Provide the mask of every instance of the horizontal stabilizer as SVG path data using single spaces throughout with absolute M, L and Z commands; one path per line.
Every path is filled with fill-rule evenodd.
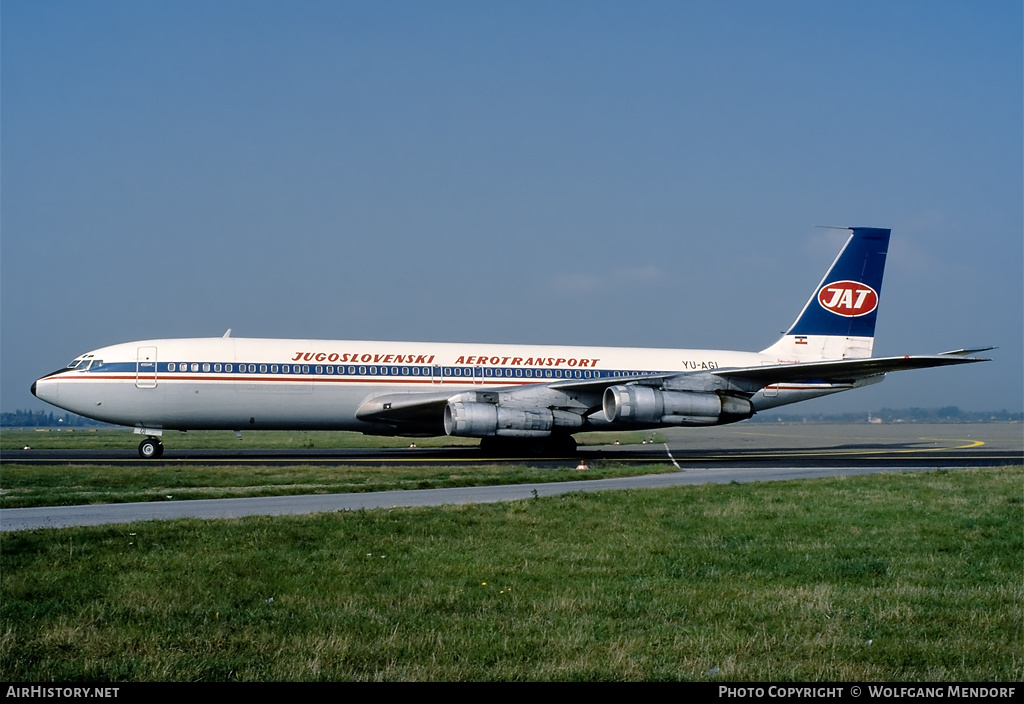
M 982 348 L 959 349 L 940 353 L 940 356 L 956 356 L 960 357 L 996 349 L 996 347 L 980 347 Z
M 849 382 L 890 372 L 990 361 L 986 359 L 956 356 L 947 353 L 940 355 L 927 355 L 822 361 L 718 370 L 710 372 L 714 375 L 729 378 L 751 380 L 767 385 L 783 382 Z

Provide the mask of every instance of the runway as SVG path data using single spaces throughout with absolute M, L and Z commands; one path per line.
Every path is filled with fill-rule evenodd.
M 1024 464 L 1024 438 L 1019 424 L 849 426 L 751 424 L 740 427 L 660 431 L 668 442 L 644 445 L 584 447 L 578 454 L 590 464 L 602 462 L 672 462 L 680 470 L 672 473 L 608 479 L 498 486 L 361 493 L 9 509 L 0 510 L 0 530 L 9 531 L 186 518 L 234 518 L 253 515 L 279 515 L 379 508 L 501 502 L 573 492 L 655 488 L 710 483 L 766 481 L 843 476 L 883 472 Z M 169 449 L 160 463 L 191 462 L 207 464 L 285 464 L 320 462 L 342 465 L 352 463 L 384 466 L 400 462 L 424 463 L 495 462 L 472 447 L 437 450 L 330 450 L 241 452 L 226 450 L 189 451 Z M 136 463 L 145 466 L 153 463 L 128 456 L 129 451 L 61 452 L 32 451 L 34 463 Z M 566 466 L 566 459 L 527 459 L 530 464 Z M 23 463 L 28 459 L 6 452 L 2 461 Z
M 753 467 L 762 465 L 813 466 L 874 466 L 880 463 L 930 467 L 987 466 L 1022 462 L 1024 427 L 1020 424 L 975 424 L 811 425 L 763 423 L 705 428 L 682 428 L 661 430 L 656 433 L 667 441 L 641 445 L 584 445 L 572 456 L 594 462 L 660 463 L 673 461 L 683 468 Z M 566 458 L 522 457 L 496 458 L 482 454 L 477 447 L 422 448 L 296 449 L 188 449 L 174 446 L 188 442 L 173 434 L 165 438 L 166 452 L 161 459 L 142 460 L 135 450 L 48 450 L 4 451 L 2 462 L 34 465 L 101 464 L 146 467 L 181 464 L 199 464 L 217 466 L 299 464 L 385 466 L 397 464 L 442 464 L 512 462 L 540 466 L 565 466 Z

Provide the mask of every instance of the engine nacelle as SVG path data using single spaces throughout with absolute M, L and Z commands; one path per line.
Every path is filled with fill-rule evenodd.
M 444 410 L 444 428 L 447 435 L 466 437 L 488 437 L 492 436 L 515 437 L 549 437 L 556 428 L 571 432 L 582 427 L 582 419 L 580 415 L 565 411 L 542 408 L 532 409 L 508 408 L 489 403 L 450 401 Z
M 658 424 L 688 426 L 713 425 L 735 422 L 749 418 L 754 414 L 753 406 L 747 399 L 708 392 L 666 391 L 652 387 L 636 385 L 621 385 L 606 388 L 603 398 L 603 409 L 608 422 L 636 425 Z

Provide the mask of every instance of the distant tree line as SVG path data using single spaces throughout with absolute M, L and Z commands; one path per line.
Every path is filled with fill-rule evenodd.
M 948 406 L 937 408 L 918 408 L 896 409 L 884 408 L 877 412 L 859 413 L 821 414 L 806 413 L 800 414 L 787 414 L 768 411 L 755 415 L 751 420 L 757 422 L 780 422 L 854 423 L 872 420 L 888 423 L 905 422 L 911 423 L 932 422 L 952 422 L 956 423 L 1024 421 L 1024 412 L 1011 412 L 1004 409 L 999 411 L 964 411 L 955 406 Z
M 12 413 L 8 412 L 0 413 L 0 427 L 96 427 L 109 425 L 108 424 L 96 421 L 71 413 L 66 413 L 56 416 L 53 412 L 24 410 L 18 410 Z

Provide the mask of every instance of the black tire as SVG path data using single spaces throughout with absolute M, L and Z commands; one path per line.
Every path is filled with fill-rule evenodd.
M 480 449 L 486 456 L 497 457 L 549 457 L 553 458 L 571 456 L 576 452 L 577 444 L 574 438 L 570 435 L 556 435 L 546 438 L 524 438 L 486 437 L 481 439 Z
M 144 459 L 156 459 L 163 455 L 163 445 L 158 439 L 150 437 L 142 441 L 138 448 L 139 455 Z
M 512 449 L 506 439 L 495 437 L 483 437 L 480 442 L 480 450 L 486 457 L 500 457 L 511 456 L 513 453 L 509 451 Z
M 575 454 L 578 446 L 574 437 L 570 435 L 559 436 L 557 435 L 551 437 L 549 441 L 550 445 L 550 452 L 556 456 L 570 456 Z

